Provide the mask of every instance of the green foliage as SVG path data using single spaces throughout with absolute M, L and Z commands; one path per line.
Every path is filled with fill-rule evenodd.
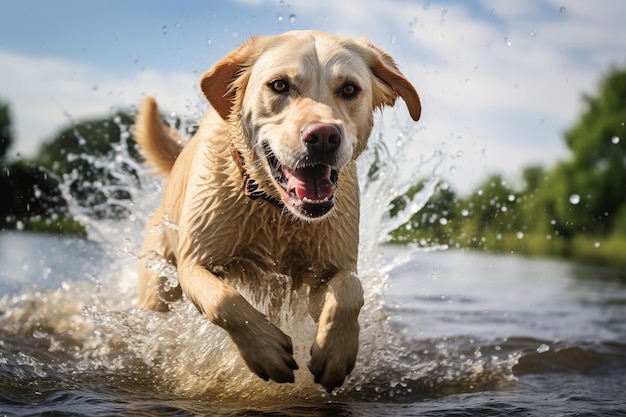
M 586 107 L 579 119 L 565 134 L 565 141 L 571 152 L 570 159 L 558 162 L 551 171 L 539 166 L 526 167 L 522 173 L 523 185 L 522 189 L 512 189 L 499 174 L 492 175 L 466 198 L 456 200 L 452 190 L 438 190 L 426 207 L 411 218 L 411 223 L 391 233 L 396 242 L 432 242 L 464 247 L 537 254 L 550 254 L 576 256 L 588 259 L 626 263 L 626 165 L 626 67 L 611 69 L 599 85 L 597 95 L 583 97 Z M 440 227 L 432 220 L 443 217 L 448 218 L 445 227 Z M 399 204 L 393 206 L 392 214 L 404 208 Z M 413 193 L 421 187 L 420 183 L 408 193 Z
M 0 160 L 3 160 L 6 154 L 12 143 L 13 139 L 11 127 L 11 120 L 10 109 L 8 104 L 0 101 Z
M 128 214 L 127 201 L 132 197 L 128 187 L 130 178 L 138 179 L 136 173 L 138 166 L 133 162 L 140 158 L 128 128 L 132 122 L 131 115 L 124 113 L 118 113 L 113 116 L 80 122 L 64 128 L 54 138 L 43 145 L 38 156 L 32 161 L 20 160 L 8 163 L 3 161 L 0 173 L 0 192 L 3 197 L 0 203 L 0 228 L 19 228 L 60 233 L 84 233 L 84 228 L 72 219 L 67 198 L 85 215 L 100 218 L 120 218 Z M 0 151 L 4 153 L 12 141 L 8 105 L 0 104 Z
M 452 236 L 450 224 L 453 220 L 455 213 L 457 196 L 446 184 L 440 184 L 435 188 L 435 193 L 424 207 L 412 216 L 409 221 L 391 233 L 391 238 L 394 243 L 405 243 L 416 242 L 423 245 L 446 244 L 451 240 Z M 400 212 L 406 209 L 407 201 L 411 201 L 415 195 L 424 188 L 425 181 L 421 181 L 409 189 L 405 195 L 408 198 L 398 197 L 392 201 L 391 206 L 390 214 L 393 218 Z
M 9 228 L 18 227 L 28 221 L 48 220 L 53 221 L 69 216 L 66 202 L 58 186 L 58 179 L 42 168 L 34 164 L 23 161 L 17 161 L 4 166 L 0 176 L 0 193 L 3 197 L 0 203 L 0 228 Z
M 64 129 L 50 141 L 44 143 L 37 159 L 37 163 L 49 170 L 63 180 L 68 192 L 84 214 L 97 218 L 123 218 L 129 213 L 126 201 L 131 200 L 131 194 L 125 182 L 130 178 L 135 178 L 135 185 L 138 185 L 137 166 L 132 162 L 140 157 L 128 128 L 133 123 L 130 114 L 118 113 L 110 117 L 84 121 L 70 126 Z M 118 158 L 121 154 L 131 156 L 132 158 Z
M 9 105 L 5 103 L 0 103 L 0 196 L 0 229 L 13 228 L 27 228 L 30 223 L 38 222 L 39 229 L 47 227 L 52 222 L 59 222 L 67 219 L 69 215 L 66 202 L 58 187 L 59 183 L 57 178 L 49 171 L 35 164 L 20 160 L 11 162 L 5 160 L 6 153 L 13 140 L 11 127 L 12 123 Z
M 606 235 L 615 229 L 617 215 L 626 202 L 626 69 L 613 68 L 600 84 L 598 94 L 584 97 L 586 107 L 577 123 L 565 133 L 565 141 L 571 152 L 571 159 L 559 163 L 549 174 L 539 191 L 542 206 L 549 212 L 554 222 L 554 230 L 563 236 L 570 237 L 582 233 L 601 235 Z

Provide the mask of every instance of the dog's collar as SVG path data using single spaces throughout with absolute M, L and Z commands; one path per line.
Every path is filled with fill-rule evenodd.
M 261 189 L 257 183 L 250 175 L 245 168 L 245 160 L 241 152 L 233 145 L 231 148 L 231 155 L 241 174 L 244 182 L 244 188 L 246 196 L 252 200 L 256 200 L 260 198 L 281 209 L 285 208 L 283 203 Z

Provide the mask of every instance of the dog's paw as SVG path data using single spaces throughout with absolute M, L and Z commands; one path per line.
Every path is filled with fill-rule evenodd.
M 322 334 L 318 334 L 311 348 L 311 359 L 308 365 L 309 370 L 314 376 L 315 382 L 320 384 L 325 387 L 328 392 L 342 385 L 347 375 L 349 375 L 354 368 L 358 349 L 358 324 L 355 330 L 344 332 L 333 329 Z
M 271 379 L 279 383 L 294 382 L 294 370 L 299 368 L 293 357 L 293 350 L 291 338 L 285 334 L 277 327 L 265 319 L 255 322 L 255 324 L 249 323 L 249 328 L 238 332 L 231 332 L 231 338 L 250 370 L 266 381 Z

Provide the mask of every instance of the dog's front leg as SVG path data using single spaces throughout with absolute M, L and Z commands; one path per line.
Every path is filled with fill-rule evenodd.
M 358 316 L 363 303 L 363 291 L 359 280 L 354 272 L 342 269 L 325 284 L 311 288 L 309 301 L 311 314 L 317 322 L 317 333 L 311 349 L 311 358 L 308 369 L 313 373 L 316 383 L 320 383 L 330 392 L 335 388 L 341 386 L 346 376 L 351 372 L 354 367 L 359 344 L 359 329 Z
M 277 382 L 294 382 L 293 370 L 299 369 L 293 357 L 293 349 L 291 339 L 267 319 L 268 318 L 250 305 L 241 294 L 202 266 L 194 265 L 180 268 L 179 281 L 183 290 L 189 299 L 215 324 L 226 330 L 249 368 L 260 377 L 266 380 L 271 379 Z

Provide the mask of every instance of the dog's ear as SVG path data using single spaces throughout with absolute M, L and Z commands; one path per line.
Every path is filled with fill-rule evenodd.
M 413 86 L 407 79 L 398 69 L 392 57 L 379 48 L 362 39 L 361 43 L 367 47 L 368 51 L 366 59 L 369 66 L 374 76 L 375 86 L 373 94 L 374 104 L 375 107 L 390 106 L 394 105 L 398 95 L 402 97 L 406 104 L 410 114 L 413 120 L 418 121 L 421 114 L 421 105 L 419 95 Z
M 252 56 L 255 49 L 256 38 L 253 37 L 228 54 L 214 65 L 212 68 L 203 74 L 200 80 L 200 88 L 212 106 L 224 120 L 227 120 L 231 111 L 237 92 L 237 88 L 245 88 L 245 85 L 241 85 L 237 81 L 245 71 L 245 69 L 252 65 Z

